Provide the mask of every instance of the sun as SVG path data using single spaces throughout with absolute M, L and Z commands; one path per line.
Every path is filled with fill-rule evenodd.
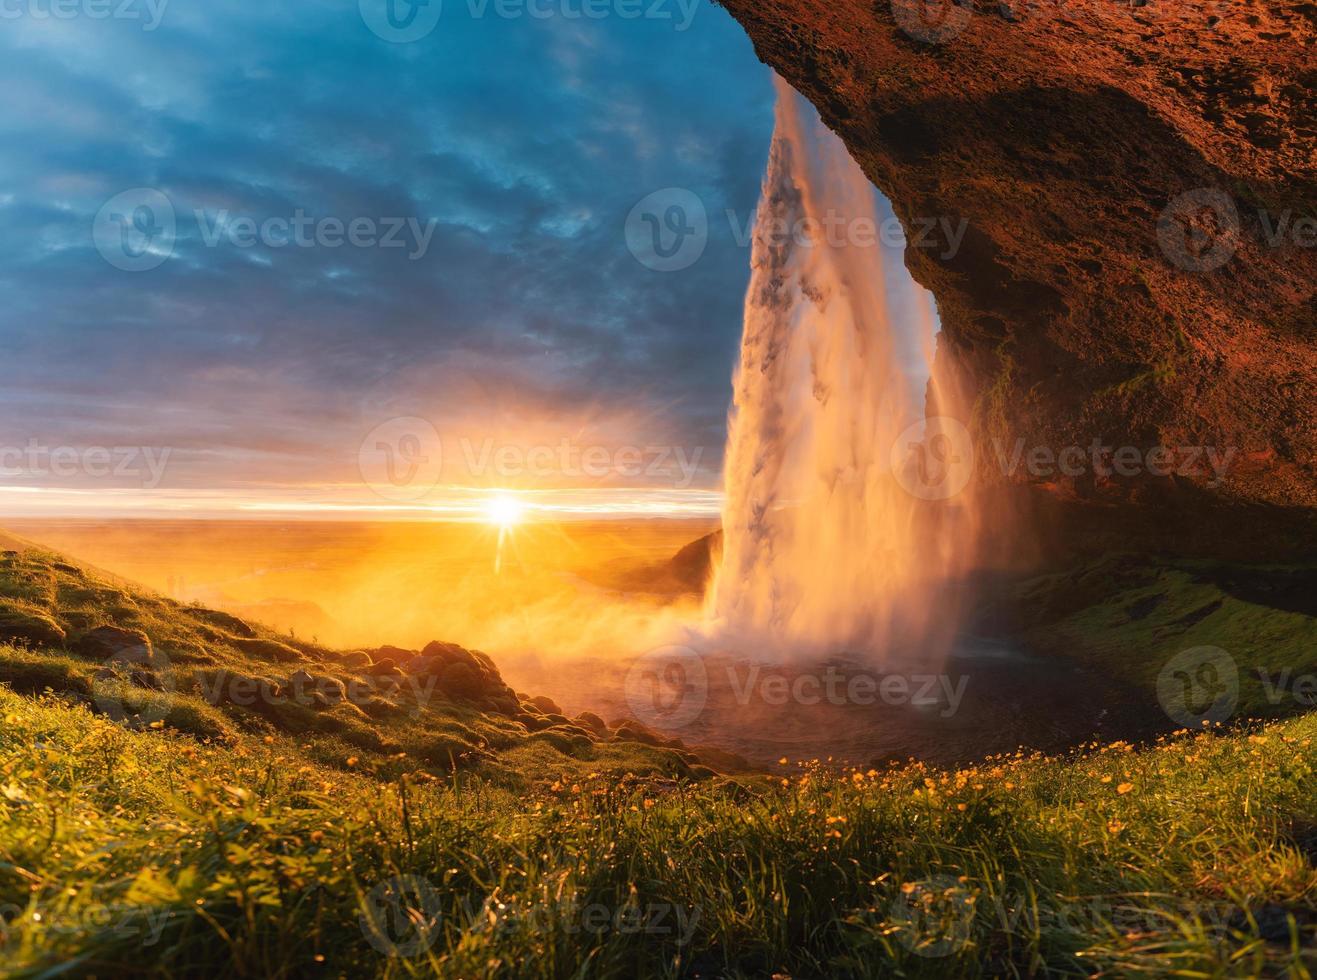
M 515 497 L 507 494 L 498 494 L 487 501 L 485 505 L 486 521 L 503 529 L 507 529 L 519 523 L 523 516 L 525 508 L 522 502 Z

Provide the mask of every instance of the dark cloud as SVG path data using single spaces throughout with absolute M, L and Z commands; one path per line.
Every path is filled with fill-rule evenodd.
M 637 440 L 667 439 L 706 448 L 705 466 L 716 472 L 749 258 L 722 215 L 731 208 L 743 223 L 754 206 L 771 128 L 771 85 L 740 30 L 721 9 L 701 2 L 688 31 L 654 19 L 470 16 L 471 3 L 449 3 L 433 35 L 409 45 L 387 44 L 365 28 L 354 3 L 171 0 L 156 31 L 113 20 L 7 21 L 0 39 L 0 228 L 0 341 L 8 355 L 0 443 L 169 445 L 177 455 L 168 480 L 181 487 L 341 479 L 364 432 L 392 415 L 417 415 L 472 427 L 485 411 L 497 426 L 532 419 L 567 438 L 595 419 L 634 419 Z M 300 212 L 317 219 L 407 219 L 435 230 L 421 258 L 406 249 L 208 245 L 206 233 L 220 221 L 290 219 Z M 667 275 L 644 268 L 626 249 L 622 223 L 637 200 L 669 185 L 690 188 L 704 200 L 710 219 L 710 246 L 694 266 Z M 103 260 L 90 234 L 95 214 L 116 193 L 141 186 L 160 189 L 174 205 L 179 226 L 172 256 L 151 272 L 123 272 Z

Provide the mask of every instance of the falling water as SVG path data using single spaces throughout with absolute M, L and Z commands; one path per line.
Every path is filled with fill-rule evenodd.
M 928 295 L 871 238 L 878 219 L 876 193 L 838 138 L 823 128 L 808 105 L 779 79 L 776 127 L 756 221 L 741 354 L 735 377 L 725 471 L 724 546 L 705 609 L 713 634 L 738 649 L 778 660 L 845 653 L 890 666 L 929 662 L 946 654 L 957 626 L 960 578 L 972 558 L 975 521 L 965 493 L 937 501 L 904 478 L 909 452 L 924 453 L 921 419 L 959 414 L 959 399 L 932 380 L 936 325 Z

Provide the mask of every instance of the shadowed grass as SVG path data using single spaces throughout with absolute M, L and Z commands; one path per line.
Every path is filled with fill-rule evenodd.
M 1205 646 L 1224 650 L 1238 669 L 1238 717 L 1279 717 L 1317 705 L 1317 698 L 1285 690 L 1286 681 L 1317 671 L 1317 564 L 1244 566 L 1194 559 L 1155 560 L 1136 555 L 1110 555 L 1062 573 L 1039 576 L 1020 585 L 1013 607 L 1024 645 L 1048 654 L 1064 656 L 1107 671 L 1152 696 L 1162 669 L 1180 652 Z

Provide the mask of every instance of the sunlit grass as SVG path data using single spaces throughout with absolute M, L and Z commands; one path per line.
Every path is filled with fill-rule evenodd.
M 5 956 L 14 975 L 37 975 L 62 963 L 64 973 L 210 975 L 679 976 L 1087 975 L 1309 975 L 1317 910 L 1313 817 L 1317 812 L 1317 720 L 1308 717 L 1251 733 L 1183 734 L 1141 751 L 1124 744 L 1096 746 L 1065 760 L 1013 754 L 950 772 L 911 766 L 839 772 L 793 760 L 789 776 L 701 785 L 572 770 L 534 792 L 514 794 L 485 784 L 384 780 L 319 767 L 285 741 L 210 746 L 167 731 L 128 732 L 77 707 L 0 692 L 0 903 L 8 908 Z M 368 941 L 360 920 L 376 887 L 400 874 L 424 878 L 432 929 L 385 923 L 392 940 L 414 940 L 405 957 L 387 957 Z

